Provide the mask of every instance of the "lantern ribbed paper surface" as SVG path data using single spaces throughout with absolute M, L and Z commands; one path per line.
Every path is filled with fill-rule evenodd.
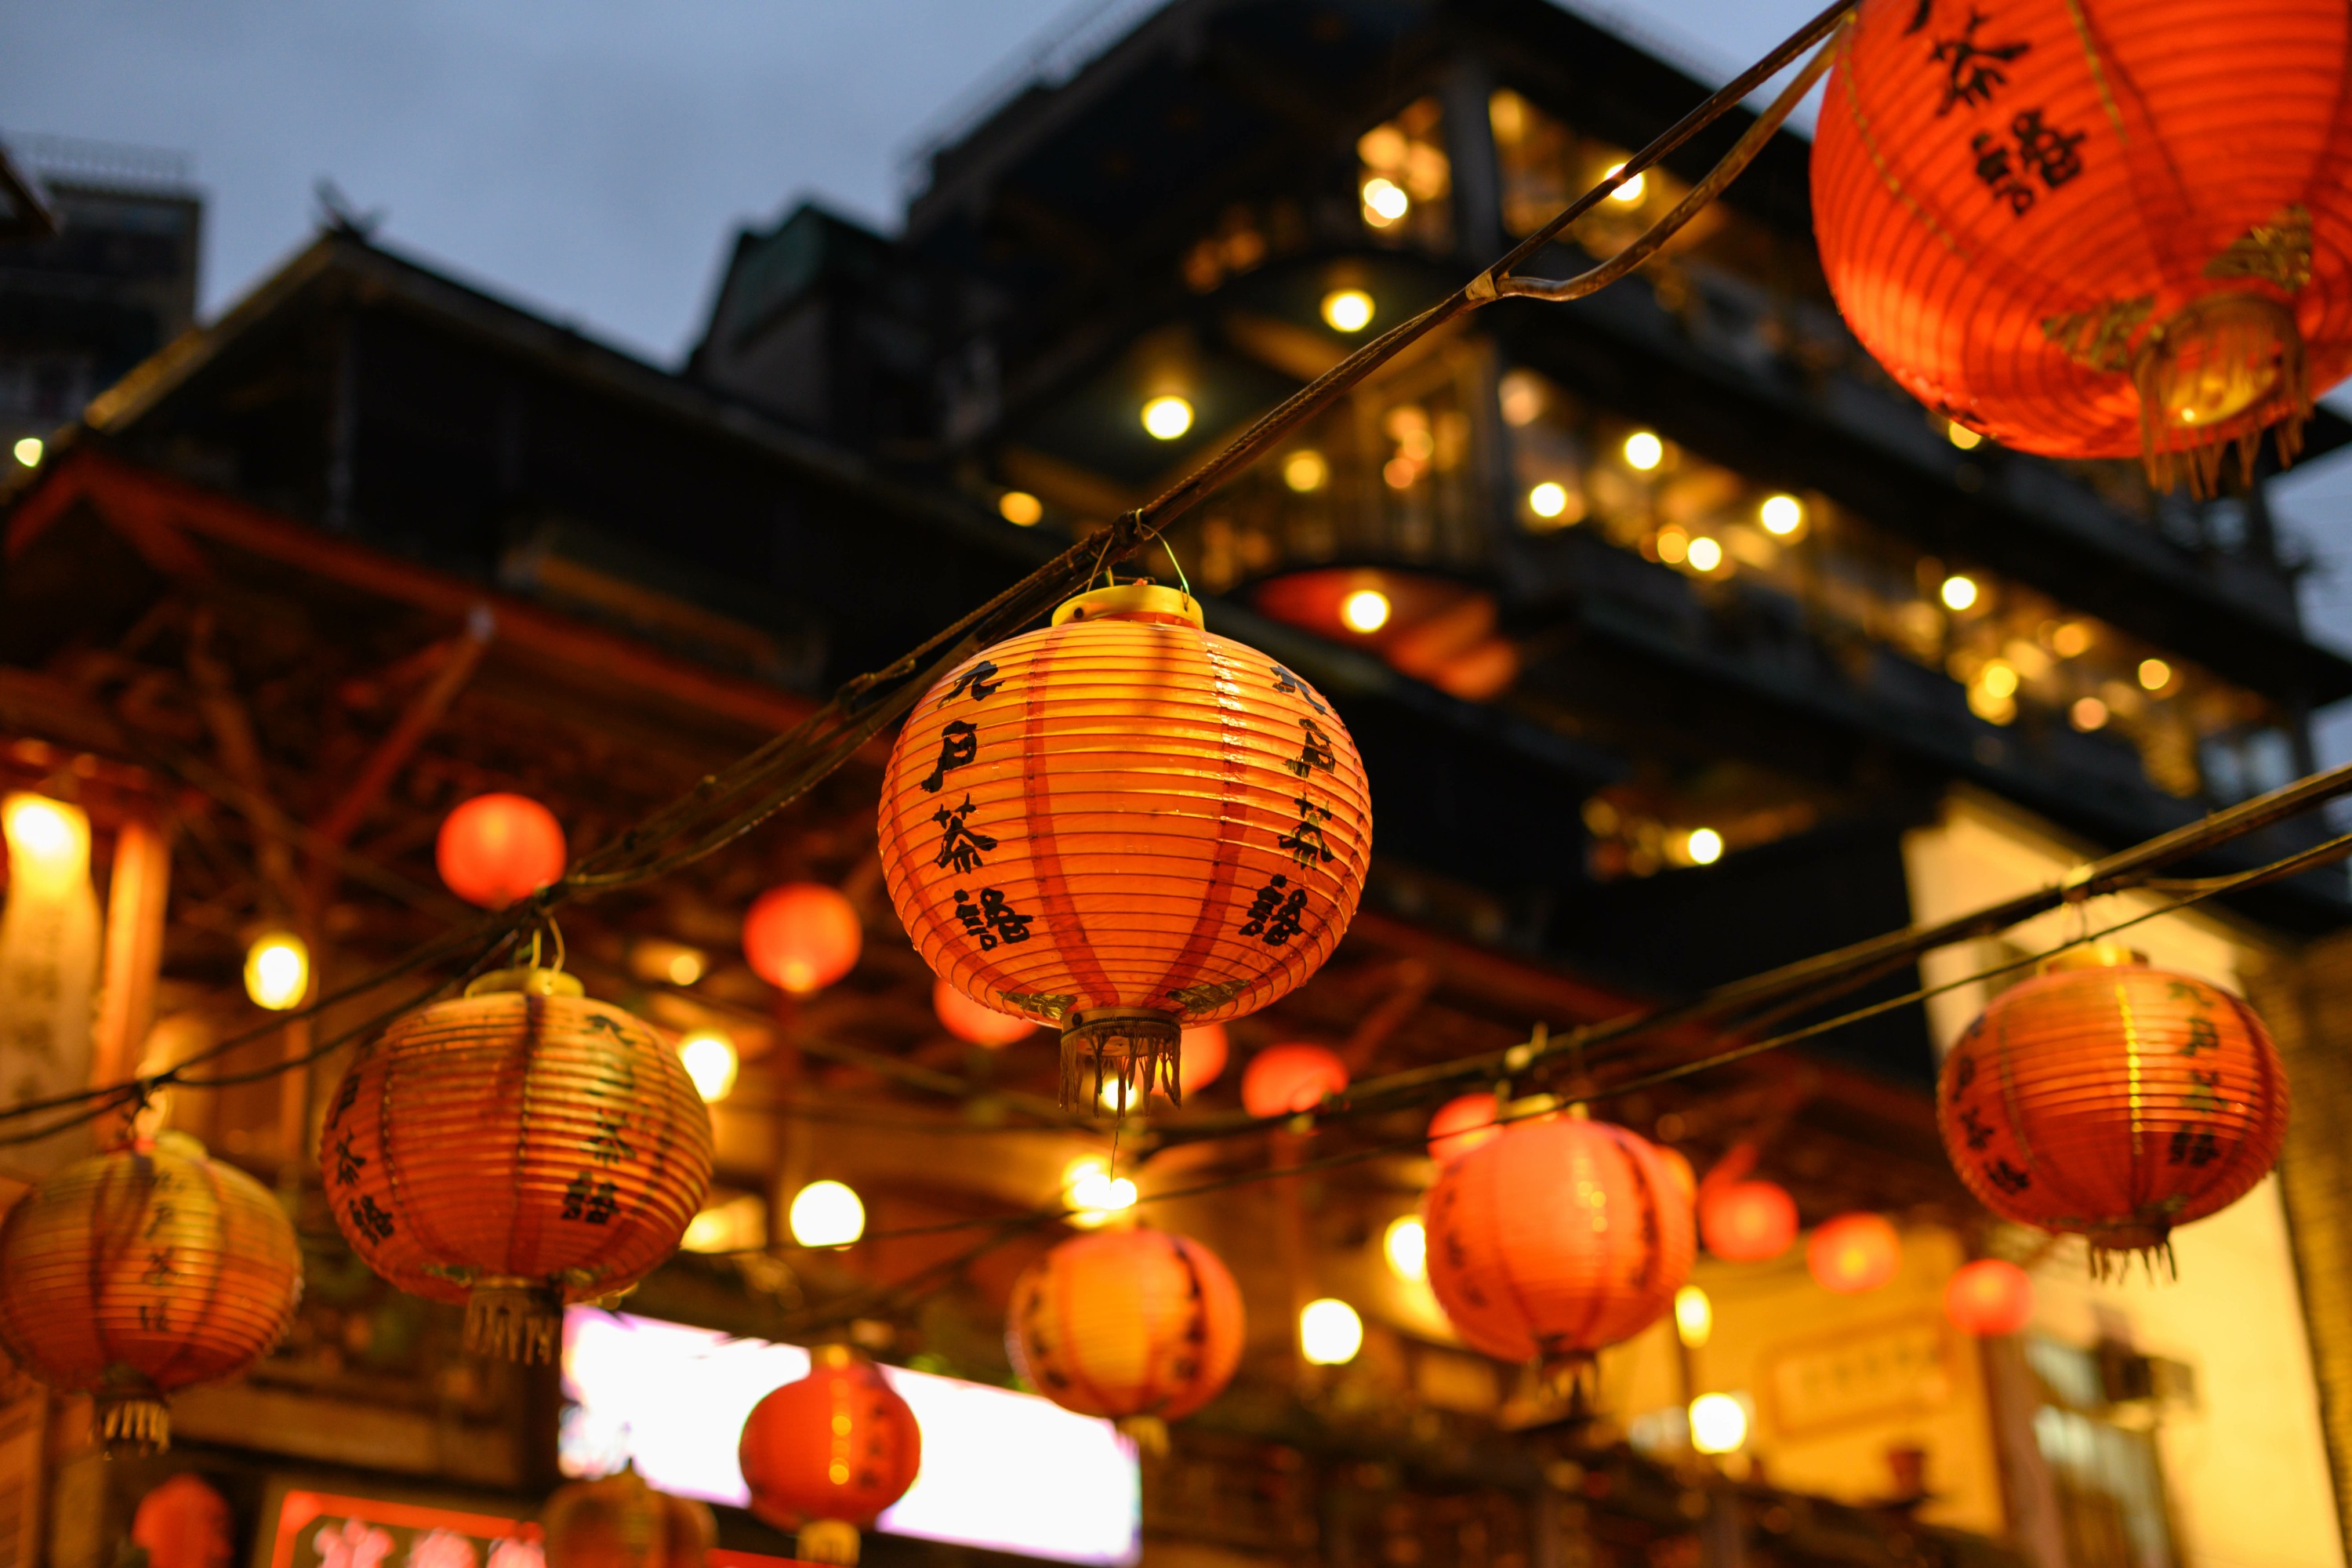
M 1016 1367 L 1045 1397 L 1081 1415 L 1176 1420 L 1200 1409 L 1223 1389 L 1238 1367 L 1245 1324 L 1242 1298 L 1222 1260 L 1201 1243 L 1181 1236 L 1139 1227 L 1099 1232 L 1063 1242 L 1015 1283 L 1008 1316 L 1008 1346 Z
M 921 1434 L 911 1410 L 867 1359 L 845 1345 L 816 1346 L 808 1376 L 769 1392 L 752 1410 L 740 1436 L 739 1459 L 754 1514 L 773 1525 L 799 1529 L 799 1555 L 804 1560 L 853 1565 L 858 1558 L 858 1531 L 900 1498 L 912 1484 L 921 1465 Z
M 1657 1148 L 1627 1129 L 1575 1116 L 1512 1123 L 1496 1138 L 1445 1165 L 1424 1200 L 1429 1282 L 1465 1342 L 1497 1359 L 1576 1362 L 1638 1332 L 1666 1312 L 1694 1264 L 1696 1241 L 1690 1189 Z
M 485 976 L 467 996 L 433 1004 L 400 1017 L 358 1056 L 330 1104 L 320 1152 L 325 1187 L 338 1226 L 373 1270 L 407 1292 L 467 1306 L 468 1348 L 525 1360 L 552 1359 L 562 1304 L 605 1296 L 633 1284 L 671 1253 L 707 1194 L 714 1152 L 708 1113 L 677 1055 L 648 1025 L 618 1008 L 582 996 L 576 979 L 536 968 Z
M 18 1200 L 0 1225 L 0 1344 L 26 1371 L 54 1390 L 93 1395 L 100 1436 L 110 1448 L 159 1448 L 169 1441 L 165 1396 L 184 1386 L 236 1375 L 278 1343 L 300 1300 L 301 1266 L 294 1228 L 273 1195 L 243 1172 L 209 1159 L 193 1139 L 167 1131 L 152 1143 L 130 1146 L 67 1165 Z
M 882 791 L 879 846 L 892 900 L 917 949 L 934 971 L 987 1006 L 1024 1013 L 1064 1030 L 1065 1102 L 1095 1100 L 1102 1079 L 1141 1075 L 1128 1101 L 1158 1086 L 1175 1095 L 1180 1026 L 1253 1013 L 1318 970 L 1353 917 L 1368 858 L 1371 820 L 1363 769 L 1344 725 L 1318 693 L 1266 655 L 1205 632 L 1195 603 L 1171 590 L 1135 584 L 1077 596 L 1060 608 L 1051 627 L 1006 640 L 961 666 L 919 701 L 895 746 Z
M 2209 486 L 2225 445 L 2284 420 L 2291 427 L 2352 364 L 2352 17 L 2342 0 L 1866 0 L 1829 83 L 1814 142 L 1811 186 L 1823 266 L 1847 321 L 1876 358 L 1929 407 L 2006 445 L 2061 458 L 2147 456 L 2159 477 L 2180 467 Z
M 552 1494 L 541 1514 L 546 1568 L 705 1568 L 708 1552 L 716 1542 L 715 1520 L 705 1503 L 656 1491 L 631 1468 L 602 1479 L 568 1484 Z
M 2215 1214 L 2257 1185 L 2279 1157 L 2288 1118 L 2288 1090 L 2278 1055 L 2258 1016 L 2240 999 L 2195 977 L 2148 966 L 2119 949 L 2101 945 L 2071 952 L 2042 974 L 1999 994 L 1947 1056 L 1939 1081 L 1938 1122 L 1946 1150 L 1967 1185 L 1992 1211 L 2014 1221 L 2089 1238 L 2095 1268 L 2105 1268 L 2105 1254 L 2163 1248 L 2171 1227 Z

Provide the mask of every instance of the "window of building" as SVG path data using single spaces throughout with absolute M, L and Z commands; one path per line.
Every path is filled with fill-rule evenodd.
M 1362 221 L 1369 233 L 1381 240 L 1442 249 L 1451 246 L 1451 164 L 1444 144 L 1442 110 L 1436 98 L 1427 96 L 1412 103 L 1392 119 L 1367 130 L 1358 140 L 1357 195 Z
M 2173 1568 L 2177 1562 L 2149 1400 L 2119 1401 L 2100 1353 L 2032 1337 L 2026 1342 L 2027 1358 L 2044 1397 L 2032 1420 L 2036 1442 L 2053 1480 L 2069 1562 L 2073 1568 Z

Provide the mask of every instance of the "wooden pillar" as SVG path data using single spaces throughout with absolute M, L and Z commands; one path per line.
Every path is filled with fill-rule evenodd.
M 98 1085 L 119 1082 L 136 1073 L 141 1064 L 141 1054 L 154 1018 L 170 880 L 170 847 L 164 833 L 152 823 L 132 818 L 123 824 L 117 835 L 106 918 L 100 1005 L 93 1033 L 92 1083 Z

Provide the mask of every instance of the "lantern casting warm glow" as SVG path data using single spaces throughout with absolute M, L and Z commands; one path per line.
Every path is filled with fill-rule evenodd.
M 859 1559 L 859 1531 L 906 1493 L 920 1468 L 921 1433 L 913 1413 L 870 1361 L 845 1344 L 815 1346 L 808 1376 L 772 1391 L 753 1407 L 739 1440 L 739 1461 L 755 1516 L 779 1528 L 798 1530 L 797 1556 L 804 1562 L 854 1566 Z
M 1869 1213 L 1851 1213 L 1830 1219 L 1816 1231 L 1808 1245 L 1807 1261 L 1811 1274 L 1822 1288 L 1837 1294 L 1861 1294 L 1882 1288 L 1894 1279 L 1901 1262 L 1901 1242 L 1895 1226 L 1882 1215 Z
M 446 885 L 461 899 L 487 909 L 500 909 L 516 902 L 562 879 L 568 859 L 564 836 L 553 815 L 537 801 L 516 794 L 496 793 L 477 796 L 459 805 L 443 822 L 436 839 L 436 864 Z
M 754 901 L 744 921 L 742 942 L 747 960 L 759 977 L 790 994 L 802 996 L 831 984 L 854 970 L 862 951 L 863 927 L 851 901 L 836 889 L 819 883 L 799 882 L 770 889 Z
M 1497 1122 L 1502 1110 L 1500 1100 L 1494 1092 L 1482 1090 L 1461 1096 L 1444 1103 L 1432 1116 L 1428 1130 L 1427 1150 L 1431 1158 L 1444 1166 L 1499 1136 L 1504 1130 Z
M 1947 1318 L 1962 1331 L 1979 1337 L 2013 1334 L 2022 1330 L 2032 1319 L 2035 1304 L 2033 1283 L 2025 1270 L 2004 1259 L 1984 1258 L 1970 1262 L 1956 1271 L 1945 1289 L 1944 1304 Z
M 1349 1069 L 1337 1053 L 1318 1045 L 1297 1042 L 1269 1046 L 1253 1058 L 1244 1072 L 1241 1088 L 1244 1107 L 1252 1116 L 1266 1118 L 1313 1111 L 1328 1097 L 1344 1091 L 1349 1080 Z
M 1777 1184 L 1763 1181 L 1741 1181 L 1717 1186 L 1702 1184 L 1698 1203 L 1699 1235 L 1710 1253 L 1729 1262 L 1761 1262 L 1781 1255 L 1794 1240 L 1800 1228 L 1798 1208 L 1790 1194 Z
M 1195 1240 L 1139 1226 L 1099 1231 L 1063 1242 L 1026 1271 L 1013 1287 L 1006 1339 L 1016 1369 L 1046 1398 L 1079 1414 L 1117 1418 L 1178 1419 L 1201 1408 L 1224 1388 L 1239 1364 L 1244 1325 L 1242 1300 L 1232 1278 L 1217 1257 Z

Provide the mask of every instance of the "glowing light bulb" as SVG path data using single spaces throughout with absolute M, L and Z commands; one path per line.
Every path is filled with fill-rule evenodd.
M 18 439 L 14 445 L 14 455 L 17 462 L 26 468 L 37 467 L 42 460 L 45 451 L 45 443 L 41 438 L 35 437 L 26 437 Z
M 1686 549 L 1686 560 L 1691 566 L 1701 572 L 1712 572 L 1721 564 L 1724 553 L 1721 545 L 1711 537 L 1698 536 L 1691 539 Z
M 1745 1407 L 1738 1398 L 1726 1394 L 1707 1394 L 1694 1400 L 1689 1408 L 1689 1421 L 1693 1447 L 1702 1454 L 1727 1454 L 1738 1451 L 1746 1443 L 1749 1420 Z
M 1359 332 L 1370 322 L 1375 311 L 1375 302 L 1370 294 L 1361 289 L 1347 289 L 1326 293 L 1319 307 L 1323 320 L 1336 331 L 1348 333 Z
M 2052 635 L 2051 647 L 2060 657 L 2069 658 L 2077 657 L 2088 650 L 2094 639 L 2089 626 L 2080 621 L 2065 623 L 2058 626 Z
M 2137 671 L 2138 680 L 2143 689 L 2152 692 L 2160 690 L 2172 681 L 2174 671 L 2167 661 L 2157 658 L 2149 658 L 2140 662 Z
M 1376 226 L 1388 226 L 1402 219 L 1410 209 L 1410 198 L 1402 187 L 1384 176 L 1375 176 L 1365 181 L 1361 187 L 1361 199 L 1367 219 Z
M 1627 437 L 1622 447 L 1623 458 L 1630 467 L 1644 472 L 1656 468 L 1664 459 L 1664 443 L 1655 434 L 1646 431 L 1638 431 Z
M 1533 487 L 1528 494 L 1528 507 L 1537 516 L 1548 519 L 1558 518 L 1567 510 L 1568 493 L 1564 486 L 1553 481 L 1544 481 Z
M 1804 507 L 1793 495 L 1775 494 L 1763 501 L 1759 509 L 1759 520 L 1768 532 L 1777 537 L 1787 537 L 1797 531 L 1804 521 Z
M 1139 1083 L 1122 1083 L 1118 1078 L 1106 1076 L 1097 1094 L 1097 1106 L 1106 1114 L 1116 1116 L 1142 1112 L 1149 1097 L 1148 1089 Z
M 2110 712 L 2106 704 L 2098 698 L 2086 696 L 2076 700 L 2072 706 L 2069 712 L 2070 721 L 2074 728 L 2083 732 L 2095 731 L 2104 727 L 2109 721 Z
M 244 982 L 249 999 L 265 1009 L 282 1012 L 298 1006 L 307 994 L 310 983 L 310 959 L 306 944 L 291 932 L 275 931 L 257 938 L 249 947 L 244 968 Z
M 1425 1226 L 1416 1215 L 1404 1215 L 1391 1222 L 1383 1235 L 1382 1248 L 1389 1268 L 1397 1278 L 1409 1281 L 1425 1280 L 1427 1274 L 1427 1244 Z
M 2014 695 L 2019 686 L 2019 675 L 2015 668 L 2003 660 L 1994 659 L 1987 662 L 1979 672 L 1978 681 L 1986 694 L 1995 699 L 2004 699 Z
M 1192 406 L 1184 397 L 1172 395 L 1162 395 L 1150 399 L 1142 407 L 1140 416 L 1145 430 L 1155 438 L 1165 441 L 1178 439 L 1192 426 L 1194 414 Z
M 1063 1196 L 1066 1206 L 1073 1211 L 1067 1217 L 1070 1223 L 1086 1229 L 1099 1226 L 1118 1212 L 1134 1207 L 1139 1194 L 1133 1181 L 1112 1175 L 1107 1162 L 1097 1156 L 1083 1156 L 1066 1167 L 1063 1178 Z
M 1301 1311 L 1299 1321 L 1299 1341 L 1302 1356 L 1313 1365 L 1339 1365 L 1352 1360 L 1361 1348 L 1364 1333 L 1361 1318 L 1350 1305 L 1336 1299 L 1325 1298 L 1308 1303 Z
M 680 1042 L 677 1053 L 702 1101 L 712 1104 L 726 1098 L 737 1082 L 740 1057 L 731 1040 L 722 1033 L 713 1030 L 694 1033 Z
M 1724 840 L 1719 833 L 1710 827 L 1700 827 L 1690 831 L 1685 842 L 1685 850 L 1693 863 L 1698 865 L 1710 865 L 1719 859 L 1724 850 Z
M 1979 586 L 1974 580 L 1963 574 L 1955 574 L 1947 577 L 1941 585 L 1940 597 L 1946 608 L 1956 612 L 1968 610 L 1978 602 L 1979 595 Z
M 1713 1319 L 1711 1301 L 1703 1289 L 1696 1286 L 1685 1285 L 1676 1292 L 1674 1306 L 1677 1335 L 1684 1345 L 1692 1349 L 1704 1348 L 1711 1336 Z
M 1610 201 L 1629 206 L 1640 204 L 1646 191 L 1646 174 L 1636 174 L 1618 186 L 1611 195 Z M 1626 166 L 1621 163 L 1611 166 L 1607 173 L 1607 178 L 1615 179 Z
M 1026 491 L 1014 489 L 1004 492 L 999 499 L 998 507 L 1000 517 L 1015 526 L 1027 527 L 1035 525 L 1043 518 L 1044 507 L 1038 497 Z
M 89 838 L 87 816 L 77 806 L 37 795 L 22 793 L 8 795 L 0 808 L 0 836 L 5 836 L 11 878 L 54 891 L 87 873 Z
M 1981 434 L 1964 426 L 1954 420 L 1947 420 L 1946 434 L 1951 445 L 1960 451 L 1972 451 L 1982 445 L 1985 439 Z
M 1310 493 L 1322 488 L 1328 478 L 1328 462 L 1318 451 L 1303 449 L 1291 454 L 1284 460 L 1281 476 L 1288 489 L 1297 493 Z
M 793 1198 L 787 1215 L 793 1240 L 806 1247 L 845 1247 L 857 1241 L 864 1233 L 866 1218 L 865 1205 L 853 1189 L 839 1181 L 824 1180 L 806 1184 Z
M 1389 622 L 1392 607 L 1388 596 L 1375 589 L 1360 589 L 1348 595 L 1340 606 L 1340 618 L 1349 628 L 1361 634 L 1376 632 Z

